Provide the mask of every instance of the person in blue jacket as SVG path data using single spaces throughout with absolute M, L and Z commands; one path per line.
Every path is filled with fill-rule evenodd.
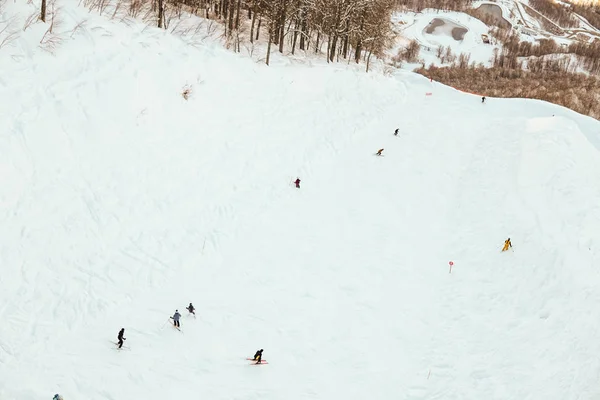
M 174 322 L 173 322 L 175 327 L 180 327 L 180 322 L 179 322 L 181 315 L 178 311 L 177 309 L 175 313 L 171 318 L 171 320 L 172 318 Z

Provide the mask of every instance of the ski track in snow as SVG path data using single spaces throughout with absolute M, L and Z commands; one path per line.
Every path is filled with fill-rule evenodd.
M 156 30 L 113 22 L 74 6 L 63 7 L 73 25 L 85 17 L 89 23 L 53 56 L 38 50 L 34 26 L 20 40 L 21 57 L 0 58 L 0 84 L 5 95 L 0 100 L 0 265 L 4 268 L 0 281 L 0 399 L 42 399 L 60 391 L 66 399 L 147 399 L 203 397 L 221 399 L 397 398 L 402 399 L 593 399 L 600 395 L 596 313 L 599 304 L 597 258 L 600 188 L 598 122 L 548 103 L 515 99 L 490 99 L 486 102 L 402 70 L 391 77 L 357 72 L 348 66 L 263 66 L 207 43 L 198 50 Z M 198 309 L 196 319 L 183 315 L 181 334 L 168 323 L 169 315 L 193 301 Z M 249 367 L 245 358 L 262 347 L 270 365 Z M 126 352 L 110 349 L 120 327 L 126 327 Z M 192 97 L 186 102 L 180 94 L 185 84 L 192 84 Z M 509 235 L 514 247 L 509 252 L 499 251 Z M 291 183 L 301 177 L 300 191 Z M 372 156 L 381 147 L 385 157 Z

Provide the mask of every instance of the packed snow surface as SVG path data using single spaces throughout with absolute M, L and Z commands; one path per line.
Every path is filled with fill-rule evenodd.
M 38 49 L 40 25 L 24 32 L 18 42 L 0 53 L 0 365 L 0 400 L 50 399 L 58 392 L 67 400 L 180 399 L 389 399 L 586 400 L 600 397 L 598 310 L 600 306 L 600 123 L 566 109 L 539 101 L 489 98 L 487 102 L 402 70 L 393 76 L 360 72 L 343 64 L 308 68 L 276 58 L 270 68 L 213 45 L 189 46 L 181 38 L 136 23 L 122 24 L 70 5 L 66 25 L 88 17 L 87 26 L 50 54 Z M 269 365 L 253 366 L 244 359 L 262 347 Z M 181 334 L 167 323 L 176 308 L 184 314 Z M 112 343 L 123 326 L 128 349 L 117 351 Z M 183 309 L 191 301 L 197 308 L 197 320 Z M 500 252 L 505 238 L 512 238 L 513 250 Z M 185 84 L 193 89 L 188 101 L 181 96 Z M 297 176 L 302 180 L 300 190 L 291 183 Z M 384 147 L 383 158 L 373 155 Z

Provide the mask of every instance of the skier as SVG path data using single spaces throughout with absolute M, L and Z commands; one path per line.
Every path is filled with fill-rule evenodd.
M 486 99 L 486 98 L 484 95 L 482 98 L 482 103 L 484 103 Z
M 172 317 L 169 318 L 173 319 L 174 323 L 173 321 L 174 326 L 178 328 L 180 327 L 180 323 L 179 320 L 181 316 L 177 309 L 175 313 Z
M 394 132 L 394 135 L 397 136 L 399 132 L 399 128 L 396 128 Z
M 63 400 L 63 397 L 61 395 L 57 394 L 55 394 L 52 400 Z
M 119 331 L 118 336 L 118 348 L 120 349 L 122 347 L 123 343 L 124 339 L 125 340 L 127 339 L 123 337 L 124 333 L 124 328 L 123 328 Z
M 300 188 L 300 183 L 301 181 L 298 177 L 294 182 L 296 186 L 296 188 Z
M 502 250 L 503 252 L 508 250 L 510 246 L 512 249 L 511 239 L 509 238 L 505 241 L 504 246 Z
M 263 349 L 261 349 L 257 351 L 254 356 L 254 360 L 258 362 L 256 363 L 261 363 L 262 357 Z
M 189 306 L 185 308 L 190 312 L 188 313 L 190 313 L 194 315 L 195 317 L 195 309 L 191 302 L 190 302 Z
M 376 155 L 381 156 L 384 149 L 382 148 L 383 149 L 379 149 L 376 154 Z

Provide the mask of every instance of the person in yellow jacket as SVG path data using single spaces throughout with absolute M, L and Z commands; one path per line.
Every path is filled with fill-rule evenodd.
M 512 249 L 512 246 L 510 238 L 508 238 L 505 242 L 502 251 L 507 251 L 509 248 L 510 246 Z

